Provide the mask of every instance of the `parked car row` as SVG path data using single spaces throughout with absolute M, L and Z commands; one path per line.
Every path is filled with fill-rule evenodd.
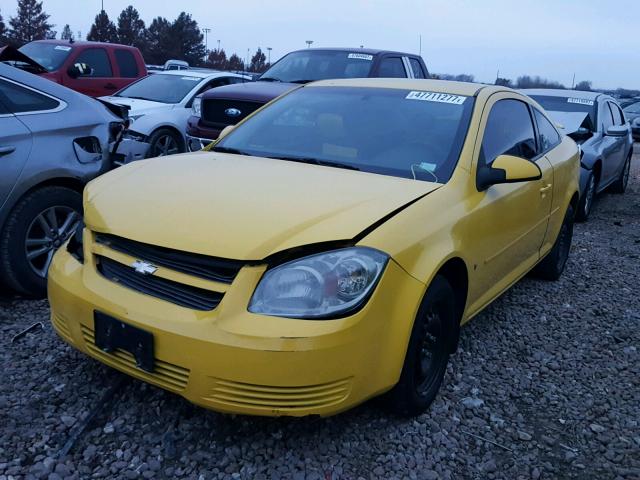
M 420 56 L 380 50 L 352 49 L 305 49 L 285 56 L 254 82 L 242 74 L 191 69 L 159 72 L 133 80 L 112 95 L 90 98 L 60 85 L 0 63 L 0 240 L 0 277 L 7 286 L 26 294 L 43 294 L 47 275 L 53 326 L 63 340 L 101 362 L 214 410 L 255 415 L 331 415 L 383 393 L 392 409 L 404 415 L 420 415 L 436 397 L 451 354 L 457 350 L 460 328 L 527 273 L 552 281 L 561 276 L 570 252 L 574 219 L 587 219 L 596 194 L 609 186 L 621 194 L 627 186 L 632 148 L 631 128 L 620 106 L 610 96 L 562 90 L 513 90 L 505 87 L 432 80 Z M 97 69 L 79 45 L 66 52 L 67 70 L 95 73 Z M 45 74 L 23 51 L 0 51 L 0 59 Z M 106 55 L 117 62 L 118 45 Z M 59 53 L 51 41 L 41 49 Z
M 631 130 L 623 112 L 616 100 L 609 96 L 595 92 L 585 92 L 565 90 L 541 89 L 533 90 L 522 90 L 545 108 L 552 118 L 564 127 L 564 132 L 577 142 L 581 146 L 580 193 L 580 201 L 576 214 L 577 220 L 587 221 L 597 194 L 610 187 L 616 192 L 623 192 L 627 184 L 633 150 L 633 140 Z

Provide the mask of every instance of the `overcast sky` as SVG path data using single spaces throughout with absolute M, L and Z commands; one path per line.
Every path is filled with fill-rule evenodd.
M 570 85 L 575 72 L 576 81 L 589 80 L 598 88 L 640 88 L 640 2 L 636 0 L 526 0 L 522 1 L 490 0 L 271 0 L 104 0 L 105 9 L 113 21 L 128 4 L 133 4 L 148 25 L 155 16 L 163 16 L 172 21 L 182 10 L 192 14 L 201 27 L 211 28 L 208 38 L 208 48 L 216 48 L 218 39 L 228 55 L 234 51 L 244 58 L 249 48 L 252 53 L 259 47 L 272 47 L 272 61 L 291 50 L 305 47 L 305 40 L 314 40 L 313 46 L 359 46 L 417 52 L 422 34 L 422 54 L 431 73 L 472 73 L 478 81 L 493 82 L 499 69 L 501 76 L 514 79 L 523 74 L 538 75 Z M 100 7 L 100 0 L 44 0 L 44 7 L 59 32 L 66 23 L 85 37 Z M 0 0 L 0 10 L 6 22 L 15 12 L 17 0 Z

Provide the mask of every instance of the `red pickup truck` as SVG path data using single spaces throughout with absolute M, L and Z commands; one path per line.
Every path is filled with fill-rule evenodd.
M 54 40 L 42 40 L 28 43 L 19 49 L 19 53 L 23 54 L 29 59 L 19 58 L 10 58 L 10 51 L 1 60 L 13 60 L 19 63 L 27 63 L 26 69 L 79 92 L 94 97 L 110 95 L 138 79 L 147 75 L 147 71 L 141 52 L 134 47 L 110 43 Z

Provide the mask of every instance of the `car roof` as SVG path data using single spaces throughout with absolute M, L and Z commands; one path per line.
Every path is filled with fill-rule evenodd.
M 595 100 L 604 94 L 597 92 L 562 89 L 520 89 L 519 91 L 527 95 L 550 96 L 559 97 L 584 99 L 589 100 Z
M 333 87 L 344 87 L 375 88 L 398 89 L 428 91 L 466 96 L 476 96 L 480 90 L 487 89 L 498 91 L 514 91 L 508 88 L 474 83 L 439 80 L 423 79 L 389 78 L 355 78 L 351 79 L 322 80 L 307 84 L 308 87 L 326 86 Z
M 372 55 L 376 56 L 382 54 L 393 54 L 413 56 L 419 56 L 416 54 L 406 53 L 398 51 L 364 48 L 355 47 L 349 48 L 345 48 L 332 47 L 328 48 L 309 48 L 296 50 L 288 53 L 302 52 L 309 51 L 335 51 L 342 52 L 359 53 Z
M 154 76 L 161 75 L 168 75 L 185 77 L 210 78 L 214 78 L 222 76 L 229 76 L 234 77 L 243 78 L 243 76 L 238 74 L 223 71 L 211 70 L 207 71 L 191 69 L 187 69 L 183 70 L 177 70 L 157 71 L 153 73 Z

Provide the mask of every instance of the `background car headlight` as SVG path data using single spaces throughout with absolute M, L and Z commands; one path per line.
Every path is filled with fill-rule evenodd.
M 196 97 L 193 102 L 192 105 L 192 115 L 199 117 L 201 116 L 201 105 L 202 101 L 200 97 Z
M 380 251 L 364 247 L 352 247 L 309 256 L 279 266 L 267 271 L 262 278 L 251 300 L 249 307 L 250 312 L 268 315 L 295 318 L 333 318 L 346 314 L 362 305 L 368 298 L 377 283 L 388 261 L 388 256 Z

